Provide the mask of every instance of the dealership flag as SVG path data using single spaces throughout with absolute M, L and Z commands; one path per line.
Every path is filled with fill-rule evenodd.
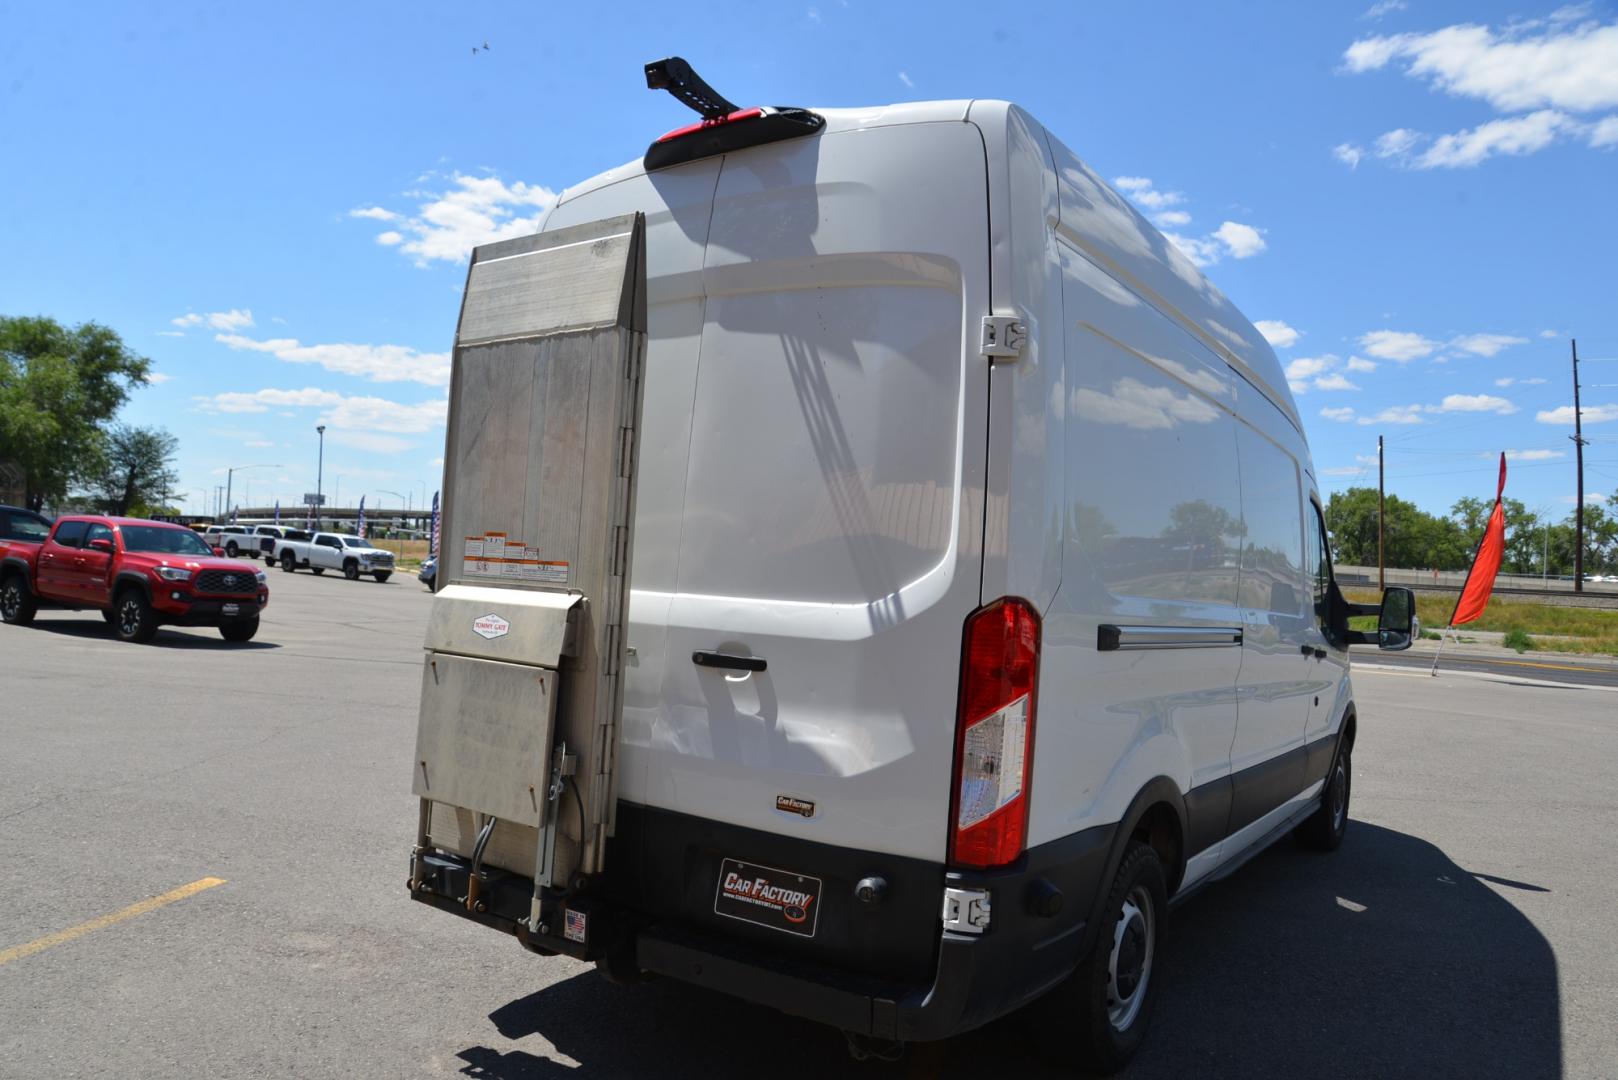
M 438 554 L 438 533 L 440 521 L 439 493 L 435 491 L 433 498 L 430 525 L 429 552 L 430 556 L 436 558 Z
M 237 521 L 239 510 L 239 506 L 232 508 L 231 515 L 231 523 L 235 524 Z
M 313 530 L 315 505 L 312 501 L 308 505 L 308 509 L 306 515 L 306 530 Z
M 1507 474 L 1506 457 L 1502 451 L 1500 459 L 1496 501 L 1446 630 L 1478 619 L 1483 613 L 1492 592 L 1492 588 L 1503 559 L 1505 536 L 1505 523 L 1503 505 L 1503 492 Z M 1436 674 L 1437 658 L 1435 654 L 1434 670 Z
M 363 540 L 366 536 L 366 530 L 364 506 L 365 502 L 365 498 L 363 494 L 358 507 L 357 534 Z
M 280 515 L 279 500 L 277 500 L 275 504 L 274 513 L 274 523 L 278 525 Z

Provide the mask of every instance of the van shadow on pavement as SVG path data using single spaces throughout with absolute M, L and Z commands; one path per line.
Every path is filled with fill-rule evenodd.
M 1330 856 L 1308 853 L 1285 841 L 1173 912 L 1167 939 L 1167 963 L 1149 1038 L 1128 1077 L 1557 1077 L 1563 1069 L 1557 967 L 1550 945 L 1527 919 L 1478 878 L 1508 889 L 1545 892 L 1541 886 L 1463 871 L 1434 846 L 1413 836 L 1355 821 L 1341 850 Z M 912 1046 L 901 1063 L 855 1063 L 836 1031 L 668 979 L 623 988 L 590 971 L 503 1006 L 489 1016 L 501 1036 L 514 1041 L 538 1033 L 583 1068 L 528 1052 L 475 1045 L 459 1052 L 465 1075 L 494 1080 L 565 1077 L 805 1077 L 1064 1076 L 1033 1051 L 1029 1021 L 1017 1015 L 945 1043 Z

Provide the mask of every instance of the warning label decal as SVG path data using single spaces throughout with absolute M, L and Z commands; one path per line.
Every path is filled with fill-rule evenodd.
M 504 532 L 489 532 L 479 536 L 469 536 L 464 539 L 462 575 L 467 576 L 567 585 L 569 580 L 569 562 L 543 559 L 538 548 L 524 545 L 522 541 L 508 538 Z

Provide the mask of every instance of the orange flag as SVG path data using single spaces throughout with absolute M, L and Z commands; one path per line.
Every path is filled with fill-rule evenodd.
M 1505 538 L 1505 522 L 1502 498 L 1506 479 L 1506 458 L 1502 451 L 1496 501 L 1450 622 L 1451 627 L 1475 620 L 1482 615 L 1491 594 L 1493 585 L 1503 559 Z

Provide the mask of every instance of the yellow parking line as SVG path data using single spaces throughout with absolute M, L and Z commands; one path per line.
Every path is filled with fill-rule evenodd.
M 0 951 L 0 966 L 73 940 L 100 929 L 125 921 L 209 889 L 226 883 L 224 879 L 207 877 L 156 896 L 136 903 L 119 911 L 105 915 L 21 945 Z
M 1557 664 L 1541 662 L 1513 661 L 1501 659 L 1455 656 L 1448 659 L 1477 664 L 1496 664 L 1500 665 L 1601 674 L 1609 670 L 1600 667 Z

